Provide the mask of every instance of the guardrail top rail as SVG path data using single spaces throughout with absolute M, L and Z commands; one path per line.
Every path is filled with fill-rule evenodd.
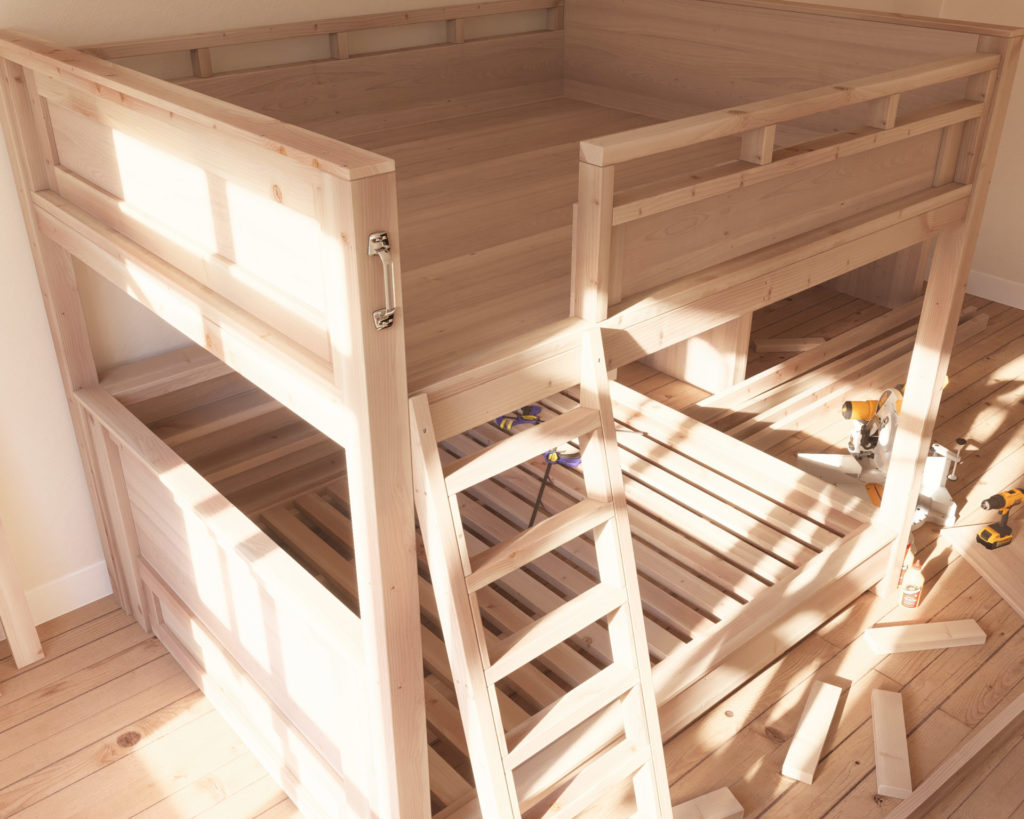
M 715 139 L 749 132 L 832 110 L 888 97 L 929 86 L 997 70 L 1000 62 L 999 55 L 980 53 L 949 58 L 906 69 L 882 73 L 839 85 L 825 86 L 736 107 L 629 130 L 580 143 L 580 160 L 589 164 L 604 167 L 687 147 Z

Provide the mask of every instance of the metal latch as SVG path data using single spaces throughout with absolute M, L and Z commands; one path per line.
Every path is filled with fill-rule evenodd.
M 369 234 L 368 256 L 377 255 L 381 260 L 383 265 L 385 305 L 383 309 L 373 311 L 372 316 L 376 330 L 382 330 L 391 327 L 396 313 L 394 287 L 394 267 L 391 255 L 389 236 L 386 231 Z

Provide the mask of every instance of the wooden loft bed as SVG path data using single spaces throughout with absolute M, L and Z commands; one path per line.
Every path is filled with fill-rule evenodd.
M 881 511 L 616 383 L 611 385 L 662 733 L 672 733 L 879 579 L 907 534 L 1002 125 L 1023 33 L 1015 29 L 751 0 L 641 0 L 628 6 L 603 0 L 508 0 L 69 50 L 9 32 L 0 42 L 3 117 L 43 291 L 115 588 L 125 608 L 163 639 L 305 811 L 349 815 L 471 815 L 476 806 L 452 681 L 413 521 L 408 395 L 428 396 L 444 461 L 466 457 L 505 435 L 488 421 L 532 401 L 552 420 L 573 409 L 585 328 L 600 324 L 609 368 L 644 357 L 699 384 L 739 389 L 751 311 L 890 255 L 926 248 L 931 260 L 894 461 Z M 95 362 L 76 281 L 98 274 L 188 336 L 197 345 L 122 366 Z M 586 588 L 594 572 L 593 544 L 582 536 L 495 586 L 485 608 L 494 636 L 514 634 Z M 598 625 L 513 674 L 498 697 L 507 719 L 526 720 L 607 662 L 607 630 Z M 468 550 L 484 551 L 525 527 L 541 476 L 529 464 L 461 495 Z M 529 803 L 540 805 L 558 784 L 544 755 L 522 776 Z M 550 512 L 581 496 L 579 477 L 559 467 L 547 492 Z M 268 48 L 282 40 L 301 57 L 239 66 L 239 49 Z M 599 717 L 583 727 L 606 742 L 615 734 Z M 392 324 L 378 330 L 375 315 L 391 301 Z M 142 66 L 175 81 L 145 75 L 116 62 Z

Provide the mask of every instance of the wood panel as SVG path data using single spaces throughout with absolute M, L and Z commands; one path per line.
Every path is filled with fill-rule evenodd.
M 266 322 L 325 360 L 330 357 L 323 311 L 324 294 L 317 198 L 318 176 L 263 152 L 241 150 L 236 141 L 211 137 L 173 122 L 165 123 L 46 80 L 41 84 L 48 100 L 58 160 L 57 190 L 67 199 Z
M 866 154 L 837 161 L 828 166 L 793 173 L 779 180 L 764 183 L 619 226 L 613 231 L 613 257 L 621 262 L 613 276 L 622 276 L 622 296 L 629 296 L 734 257 L 789 238 L 893 200 L 931 188 L 939 142 L 938 134 L 928 134 Z
M 526 86 L 544 87 L 547 96 L 559 96 L 561 82 L 562 32 L 540 32 L 503 39 L 450 45 L 278 68 L 257 70 L 217 77 L 186 80 L 184 86 L 287 122 L 302 124 L 328 119 L 352 121 L 359 130 L 372 130 L 375 118 L 383 128 L 388 113 L 413 108 L 434 106 L 454 98 L 493 95 L 499 108 L 502 94 Z
M 881 23 L 866 19 L 837 20 L 800 10 L 698 1 L 645 0 L 627 7 L 607 0 L 569 0 L 566 9 L 566 93 L 667 119 L 730 106 L 911 65 L 954 54 L 971 53 L 977 38 L 971 34 Z

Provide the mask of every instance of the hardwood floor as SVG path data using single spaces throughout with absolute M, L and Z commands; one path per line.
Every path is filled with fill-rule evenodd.
M 973 729 L 1024 689 L 1024 623 L 965 562 L 936 541 L 936 527 L 924 527 L 917 537 L 928 579 L 922 607 L 911 615 L 870 593 L 863 596 L 666 744 L 674 802 L 729 785 L 750 816 L 883 817 L 899 802 L 876 796 L 869 692 L 877 686 L 903 692 L 913 776 L 916 785 Z M 46 660 L 19 671 L 0 642 L 0 816 L 280 817 L 298 815 L 295 808 L 156 640 L 149 637 L 108 598 L 40 626 Z M 968 305 L 987 316 L 987 327 L 954 352 L 935 439 L 948 445 L 958 435 L 970 439 L 954 490 L 955 499 L 970 520 L 987 519 L 977 506 L 982 497 L 1024 481 L 1024 312 L 971 298 Z M 927 815 L 979 819 L 1024 818 L 1024 729 L 1016 728 L 976 759 Z M 821 287 L 758 312 L 754 324 L 754 339 L 832 337 L 884 311 Z M 849 688 L 812 786 L 782 779 L 779 769 L 811 681 L 832 681 Z M 977 619 L 989 637 L 983 646 L 880 657 L 870 654 L 860 634 L 873 623 L 898 621 L 912 619 Z M 842 445 L 847 429 L 830 403 L 801 417 L 801 431 L 783 429 L 766 439 L 781 457 Z M 686 408 L 704 394 L 635 364 L 619 372 L 623 381 L 677 408 Z M 867 379 L 841 398 L 869 398 L 886 386 Z M 751 371 L 776 363 L 781 357 L 768 353 L 751 359 Z M 1024 517 L 1010 522 L 1024 528 Z
M 40 626 L 45 660 L 17 671 L 4 642 L 0 644 L 0 816 L 37 817 L 194 817 L 283 817 L 300 815 L 278 786 L 157 640 L 149 636 L 108 597 Z

